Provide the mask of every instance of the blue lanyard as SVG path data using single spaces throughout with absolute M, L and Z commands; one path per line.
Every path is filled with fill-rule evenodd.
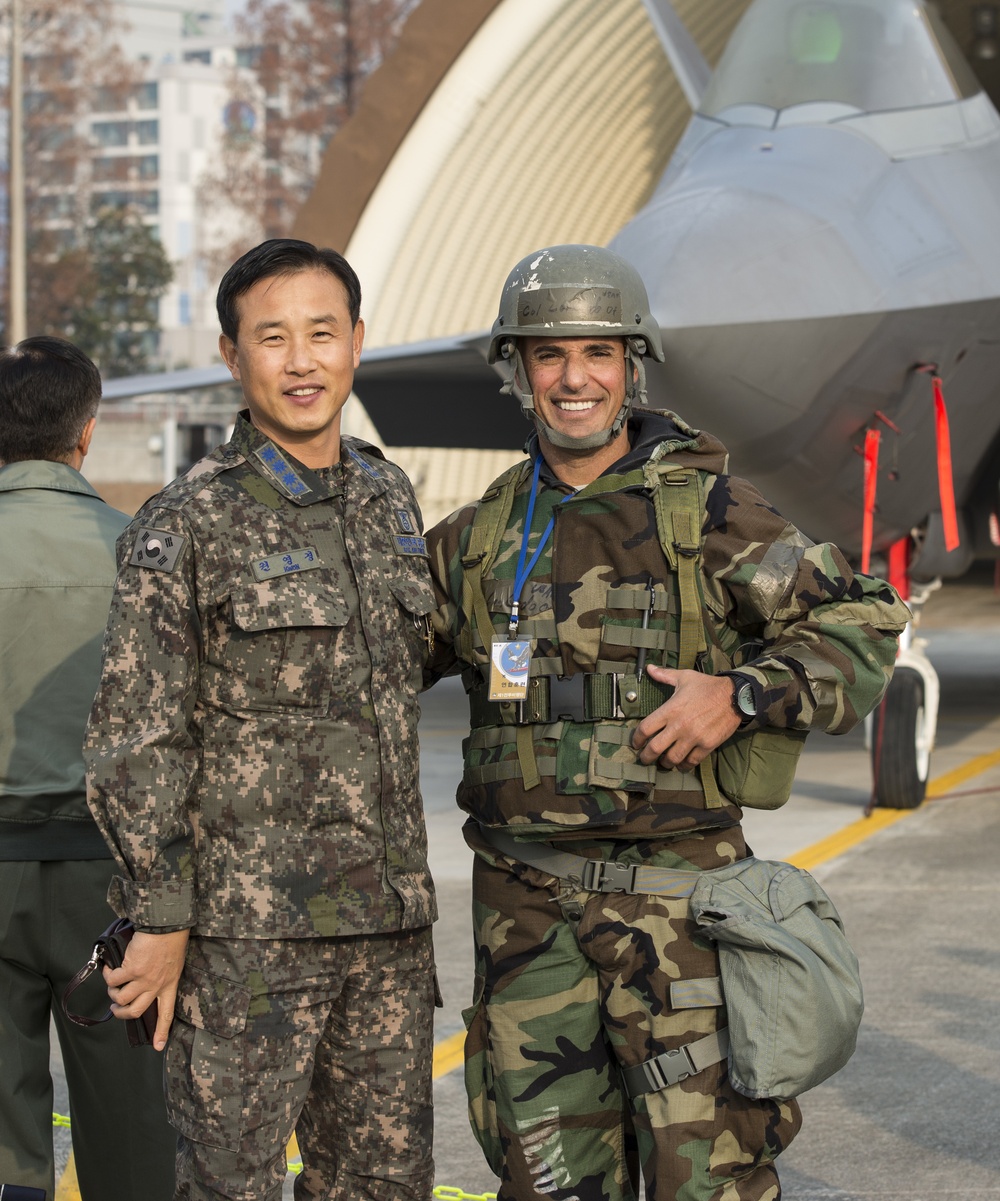
M 527 551 L 536 499 L 542 461 L 542 454 L 538 453 L 535 463 L 531 493 L 528 504 L 518 562 L 515 574 L 511 612 L 508 628 L 508 637 L 512 639 L 516 638 L 519 621 L 519 601 L 524 585 L 548 541 L 554 527 L 555 519 L 554 513 L 550 518 L 531 558 L 526 565 Z M 559 503 L 564 503 L 576 494 L 570 492 Z

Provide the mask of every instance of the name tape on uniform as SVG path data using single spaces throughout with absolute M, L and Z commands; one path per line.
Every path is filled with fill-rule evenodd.
M 398 553 L 402 555 L 409 555 L 429 557 L 426 540 L 421 536 L 394 534 L 393 539 Z
M 154 528 L 140 527 L 133 548 L 129 563 L 133 565 L 168 572 L 172 572 L 187 541 L 186 536 Z
M 322 563 L 314 547 L 307 547 L 285 552 L 279 552 L 266 556 L 262 556 L 254 560 L 252 566 L 253 573 L 258 582 L 279 576 L 321 567 Z

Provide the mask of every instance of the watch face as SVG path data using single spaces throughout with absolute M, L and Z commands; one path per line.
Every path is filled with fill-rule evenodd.
M 744 683 L 738 687 L 735 695 L 737 707 L 741 713 L 748 717 L 756 716 L 756 707 L 752 685 L 748 683 Z

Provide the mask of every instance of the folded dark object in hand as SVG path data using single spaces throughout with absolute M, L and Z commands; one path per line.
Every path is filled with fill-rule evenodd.
M 46 1195 L 45 1190 L 27 1186 L 0 1184 L 0 1201 L 46 1201 Z
M 102 964 L 114 969 L 122 966 L 127 948 L 135 931 L 132 922 L 125 918 L 117 918 L 96 940 L 90 959 L 72 978 L 63 993 L 62 1002 L 63 1011 L 70 1020 L 81 1026 L 92 1026 L 106 1021 L 114 1017 L 110 1009 L 103 1017 L 95 1019 L 71 1012 L 68 1006 L 69 997 Z M 133 1047 L 151 1045 L 158 1020 L 158 1005 L 155 999 L 139 1018 L 126 1019 L 124 1023 L 129 1044 Z

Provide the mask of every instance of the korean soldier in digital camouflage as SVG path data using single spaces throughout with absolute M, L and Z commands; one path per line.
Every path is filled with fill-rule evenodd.
M 287 1143 L 294 1130 L 305 1167 L 294 1183 L 296 1199 L 428 1201 L 432 1190 L 432 1014 L 436 995 L 431 938 L 435 910 L 417 776 L 417 699 L 433 597 L 419 513 L 409 482 L 375 447 L 339 432 L 363 340 L 358 277 L 339 253 L 285 238 L 258 245 L 230 267 L 219 288 L 220 349 L 247 402 L 231 439 L 148 502 L 119 541 L 120 570 L 105 643 L 105 666 L 88 733 L 89 800 L 121 870 L 109 899 L 138 929 L 121 970 L 105 973 L 117 1017 L 137 1016 L 157 997 L 160 1017 L 153 1043 L 165 1052 L 168 1113 L 179 1134 L 176 1197 L 274 1201 L 281 1196 Z
M 836 547 L 812 544 L 742 479 L 729 475 L 723 445 L 673 414 L 632 409 L 644 396 L 644 356 L 664 357 L 641 278 L 629 264 L 599 247 L 555 246 L 524 258 L 506 280 L 488 355 L 509 365 L 506 385 L 534 424 L 524 461 L 427 534 L 438 605 L 427 682 L 461 670 L 470 701 L 471 729 L 458 796 L 472 850 L 476 981 L 466 1048 L 466 1076 L 473 1127 L 499 1183 L 499 1201 L 632 1201 L 642 1178 L 652 1201 L 772 1201 L 780 1195 L 774 1161 L 800 1128 L 795 1100 L 754 1100 L 734 1089 L 727 1070 L 727 1023 L 715 950 L 695 935 L 688 899 L 700 874 L 747 858 L 739 801 L 771 808 L 786 797 L 804 730 L 845 733 L 869 712 L 884 692 L 908 612 L 886 583 L 853 572 Z

